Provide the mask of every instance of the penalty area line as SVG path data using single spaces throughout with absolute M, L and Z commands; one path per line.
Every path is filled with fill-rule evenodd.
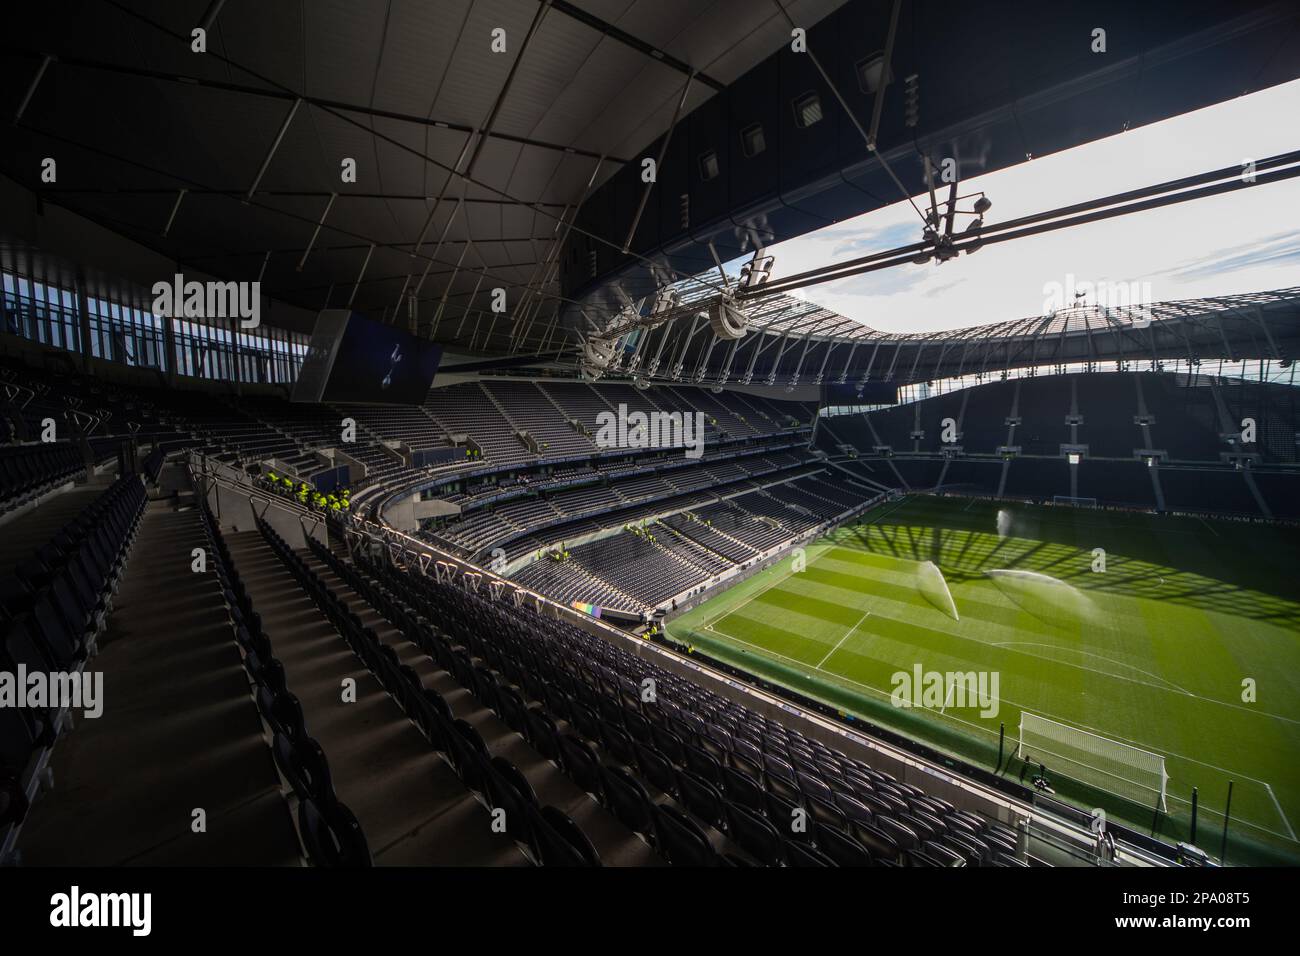
M 845 642 L 857 629 L 866 618 L 872 613 L 868 609 L 862 616 L 827 653 L 815 667 L 816 670 L 821 670 L 823 665 Z
M 1270 785 L 1266 782 L 1260 781 L 1268 795 L 1274 805 L 1283 824 L 1286 828 L 1290 837 L 1294 842 L 1297 838 L 1295 832 L 1274 793 Z

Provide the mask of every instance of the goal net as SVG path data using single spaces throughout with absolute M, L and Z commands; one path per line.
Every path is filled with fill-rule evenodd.
M 1166 810 L 1167 775 L 1163 756 L 1038 715 L 1021 712 L 1017 757 L 1032 763 L 1040 763 L 1069 777 L 1149 806 L 1157 802 L 1160 810 Z
M 1097 499 L 1094 497 L 1081 497 L 1057 495 L 1053 497 L 1053 503 L 1059 505 L 1070 505 L 1080 507 L 1097 507 Z

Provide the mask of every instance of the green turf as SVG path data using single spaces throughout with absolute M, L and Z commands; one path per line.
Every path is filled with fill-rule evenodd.
M 1101 793 L 1048 770 L 1061 794 L 1085 804 L 1099 804 L 1166 837 L 1185 838 L 1193 786 L 1200 793 L 1199 843 L 1217 853 L 1228 781 L 1232 779 L 1232 846 L 1285 858 L 1300 856 L 1300 662 L 1300 535 L 1290 530 L 1233 522 L 911 496 L 885 505 L 807 548 L 802 571 L 791 556 L 670 623 L 670 637 L 829 703 L 850 714 L 893 727 L 965 759 L 994 767 L 999 723 L 1004 722 L 1012 751 L 1022 709 L 1162 754 L 1169 774 L 1167 817 Z M 892 676 L 920 664 L 925 671 L 997 672 L 1000 698 L 997 716 L 982 716 L 977 706 L 903 709 L 891 705 Z M 939 566 L 955 603 L 958 619 L 953 618 L 924 561 Z M 1257 700 L 1243 702 L 1243 679 L 1255 680 Z M 1092 570 L 1097 548 L 1105 549 L 1105 571 Z M 1007 511 L 1011 526 L 998 534 L 998 511 Z M 1017 775 L 1024 765 L 1009 760 L 1002 771 Z M 990 575 L 1002 569 L 1050 576 Z

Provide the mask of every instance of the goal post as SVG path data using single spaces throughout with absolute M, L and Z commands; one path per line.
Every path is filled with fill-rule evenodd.
M 1163 756 L 1035 714 L 1021 712 L 1017 756 L 1032 763 L 1041 763 L 1074 779 L 1149 806 L 1154 803 L 1162 811 L 1166 811 L 1167 775 Z

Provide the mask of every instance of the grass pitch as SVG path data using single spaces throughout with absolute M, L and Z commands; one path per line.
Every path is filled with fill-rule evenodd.
M 1192 787 L 1200 789 L 1198 843 L 1218 854 L 1228 782 L 1233 781 L 1229 861 L 1300 860 L 1300 535 L 1293 531 L 1234 522 L 910 496 L 880 507 L 807 548 L 802 571 L 791 556 L 671 622 L 669 636 L 854 715 L 893 728 L 969 761 L 996 766 L 999 722 L 1006 723 L 1007 753 L 1014 753 L 1021 709 L 1164 755 L 1168 776 L 1168 815 L 1115 795 L 1122 788 L 1069 779 L 1045 757 L 1053 784 L 1062 795 L 1108 811 L 1167 838 L 1186 839 Z M 939 672 L 997 672 L 1000 698 L 997 716 L 985 716 L 972 700 L 903 710 L 889 701 L 896 674 L 917 668 Z M 927 561 L 939 567 L 957 612 L 946 607 Z M 1024 763 L 1005 759 L 1000 772 L 1020 776 Z

